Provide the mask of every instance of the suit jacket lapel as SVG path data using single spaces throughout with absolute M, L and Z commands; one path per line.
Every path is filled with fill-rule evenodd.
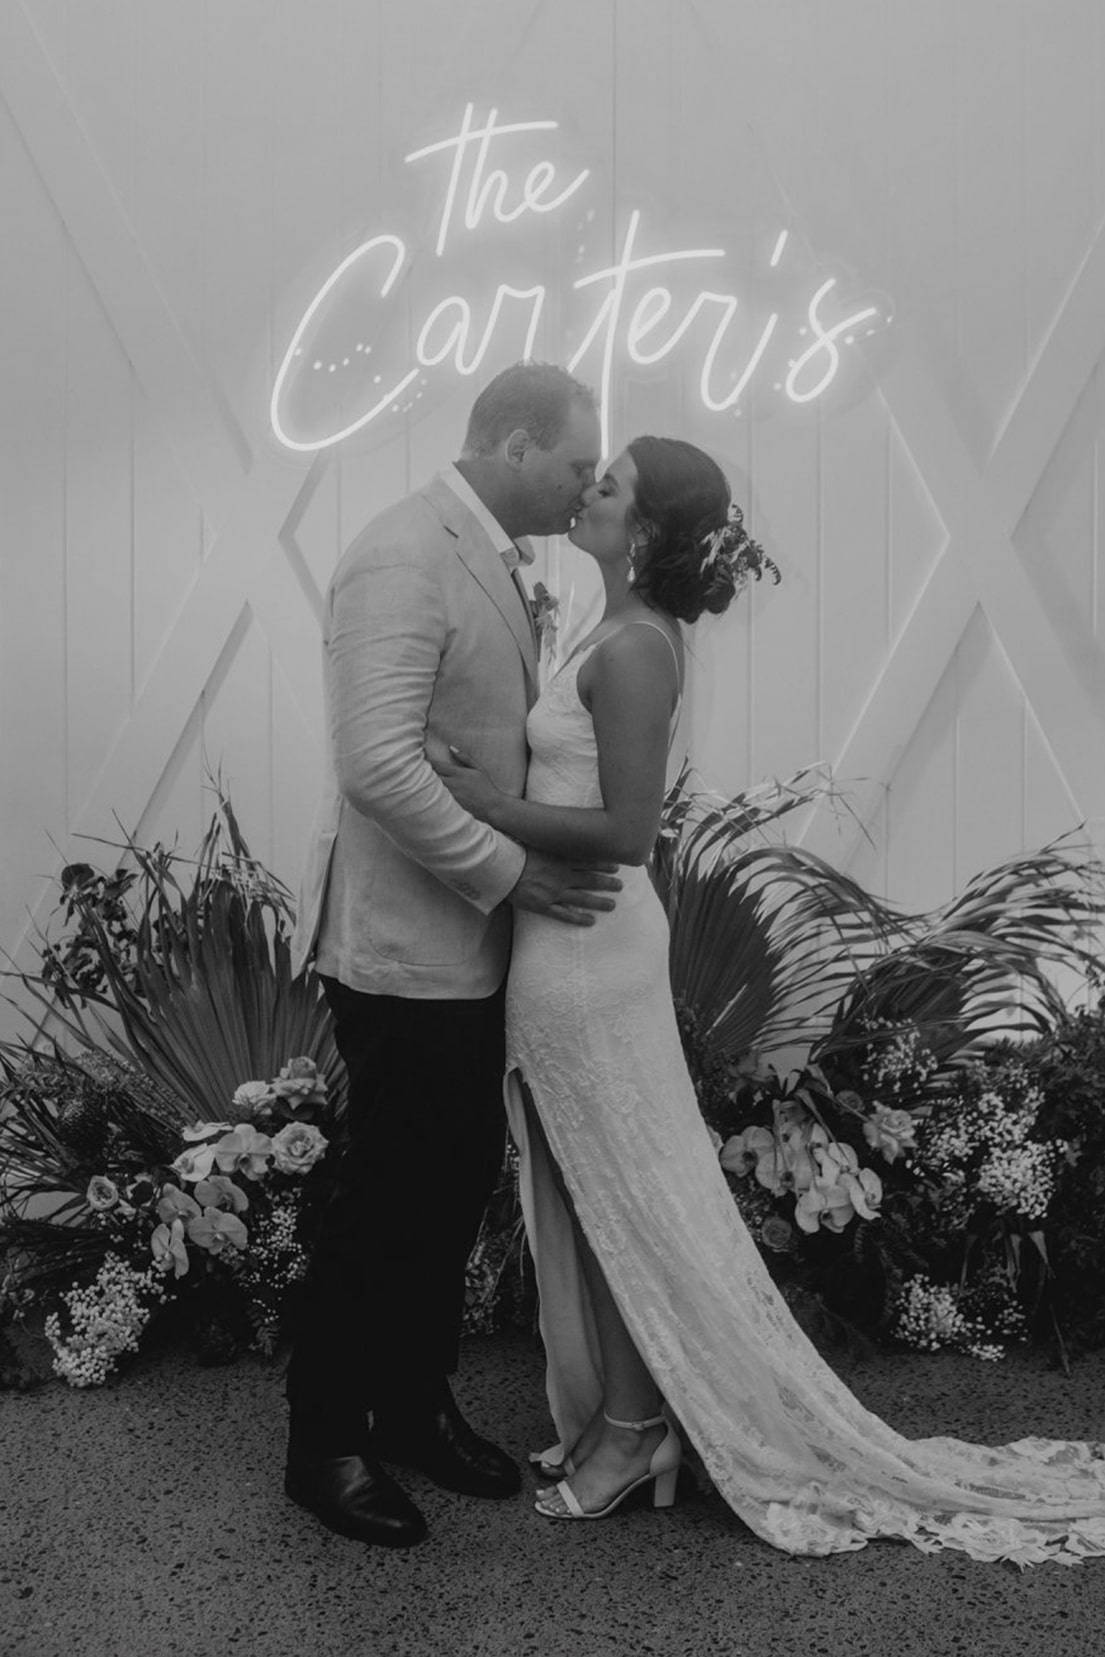
M 482 526 L 443 479 L 435 478 L 422 492 L 434 507 L 444 526 L 455 539 L 457 555 L 498 611 L 514 638 L 521 653 L 531 693 L 536 694 L 538 668 L 536 630 L 523 592 L 513 578 Z

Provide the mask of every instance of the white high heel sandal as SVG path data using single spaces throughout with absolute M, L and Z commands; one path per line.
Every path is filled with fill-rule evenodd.
M 613 1512 L 632 1492 L 648 1482 L 653 1482 L 653 1506 L 658 1509 L 671 1507 L 674 1503 L 678 1473 L 682 1458 L 682 1446 L 674 1429 L 663 1414 L 638 1421 L 629 1421 L 612 1418 L 604 1411 L 604 1419 L 610 1425 L 629 1431 L 642 1432 L 654 1426 L 664 1425 L 667 1431 L 651 1456 L 648 1471 L 628 1484 L 602 1510 L 584 1511 L 566 1479 L 562 1480 L 544 1497 L 535 1501 L 535 1510 L 547 1518 L 575 1520 L 604 1518 Z M 547 1505 L 556 1495 L 560 1498 L 564 1509 Z

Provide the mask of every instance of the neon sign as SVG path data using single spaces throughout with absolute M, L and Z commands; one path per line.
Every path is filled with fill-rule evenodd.
M 837 277 L 823 277 L 803 304 L 767 303 L 756 316 L 738 293 L 692 284 L 728 255 L 719 245 L 642 252 L 642 211 L 632 209 L 615 260 L 574 278 L 567 294 L 553 293 L 541 279 L 519 285 L 500 279 L 487 298 L 485 267 L 493 253 L 504 261 L 533 253 L 513 228 L 527 217 L 562 216 L 593 175 L 587 167 L 567 178 L 545 155 L 513 174 L 505 169 L 520 137 L 558 130 L 555 120 L 500 123 L 494 107 L 482 123 L 469 103 L 456 133 L 406 154 L 406 166 L 446 161 L 445 190 L 434 233 L 432 265 L 418 262 L 407 239 L 389 230 L 370 236 L 343 259 L 314 294 L 291 338 L 274 381 L 269 412 L 274 435 L 289 449 L 315 453 L 363 430 L 387 411 L 405 415 L 425 396 L 435 370 L 473 376 L 493 350 L 511 349 L 509 360 L 531 356 L 555 305 L 576 295 L 586 314 L 566 329 L 579 335 L 565 364 L 597 386 L 604 446 L 608 450 L 613 379 L 620 355 L 642 368 L 662 363 L 683 346 L 702 407 L 714 414 L 741 412 L 741 400 L 757 381 L 793 405 L 812 403 L 826 392 L 842 368 L 842 349 L 891 320 L 873 303 L 849 310 L 839 302 Z M 402 314 L 387 303 L 416 268 L 429 277 L 422 315 L 412 291 Z M 476 294 L 455 289 L 457 271 L 479 260 Z M 784 263 L 789 231 L 777 235 L 767 268 L 775 273 Z M 298 417 L 290 416 L 288 404 L 299 399 Z M 783 343 L 788 323 L 793 344 Z

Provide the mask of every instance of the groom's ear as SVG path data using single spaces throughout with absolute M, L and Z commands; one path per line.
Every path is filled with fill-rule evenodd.
M 524 460 L 526 452 L 533 445 L 529 432 L 524 428 L 517 428 L 509 434 L 504 443 L 504 453 L 508 464 L 515 468 L 520 468 Z

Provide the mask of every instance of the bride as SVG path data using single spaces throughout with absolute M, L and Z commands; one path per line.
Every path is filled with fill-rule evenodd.
M 1105 1450 L 1032 1438 L 997 1450 L 944 1438 L 909 1441 L 865 1409 L 823 1360 L 792 1318 L 739 1215 L 701 1115 L 682 1052 L 669 990 L 667 920 L 644 867 L 658 828 L 669 743 L 685 671 L 680 623 L 723 611 L 750 575 L 775 568 L 744 532 L 723 474 L 706 454 L 682 440 L 642 437 L 631 442 L 588 493 L 570 538 L 600 566 L 607 601 L 601 620 L 549 683 L 529 717 L 530 768 L 524 800 L 504 794 L 456 748 L 438 768 L 455 796 L 473 814 L 526 845 L 562 858 L 624 864 L 618 907 L 587 929 L 528 913 L 517 914 L 507 1000 L 508 1112 L 520 1153 L 522 1199 L 537 1275 L 550 1407 L 560 1442 L 542 1456 L 537 1512 L 554 1520 L 601 1519 L 646 1483 L 657 1507 L 672 1503 L 683 1449 L 677 1420 L 731 1508 L 762 1538 L 794 1554 L 858 1549 L 873 1537 L 903 1537 L 925 1551 L 948 1548 L 1025 1563 L 1105 1554 Z

